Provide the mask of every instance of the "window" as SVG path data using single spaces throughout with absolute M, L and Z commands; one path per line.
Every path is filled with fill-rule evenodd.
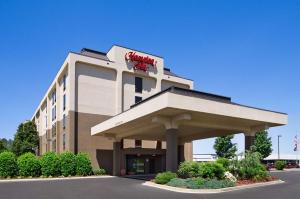
M 141 148 L 142 146 L 142 140 L 135 140 L 135 148 Z
M 63 137 L 63 150 L 65 150 L 66 146 L 66 134 L 64 132 Z
M 52 109 L 52 120 L 53 122 L 56 118 L 56 107 L 55 105 Z
M 53 105 L 56 103 L 56 91 L 53 91 L 51 95 L 52 106 Z
M 143 82 L 142 78 L 138 77 L 135 77 L 135 92 L 138 93 L 142 93 L 143 87 Z
M 51 128 L 52 133 L 52 137 L 56 137 L 56 124 L 55 124 L 53 125 L 52 126 L 52 130 Z
M 162 142 L 161 141 L 157 141 L 156 149 L 162 149 Z
M 67 115 L 63 114 L 63 129 L 67 128 L 66 127 L 66 116 Z
M 66 94 L 64 94 L 63 97 L 63 110 L 67 109 L 66 108 Z
M 66 75 L 64 75 L 63 78 L 63 89 L 65 92 L 66 88 Z
M 142 101 L 142 97 L 136 96 L 135 97 L 135 103 L 137 103 L 141 101 Z

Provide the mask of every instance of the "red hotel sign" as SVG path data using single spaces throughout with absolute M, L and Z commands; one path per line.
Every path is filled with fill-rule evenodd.
M 130 61 L 135 62 L 134 66 L 134 70 L 143 70 L 141 71 L 147 72 L 149 67 L 147 66 L 151 65 L 152 67 L 156 67 L 156 65 L 157 61 L 147 56 L 145 56 L 137 55 L 136 52 L 129 52 L 125 54 L 125 59 L 126 61 Z

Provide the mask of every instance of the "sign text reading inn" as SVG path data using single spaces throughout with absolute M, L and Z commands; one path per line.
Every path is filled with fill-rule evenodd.
M 157 62 L 153 59 L 147 56 L 145 56 L 137 55 L 136 52 L 129 52 L 125 54 L 125 58 L 127 62 L 128 61 L 137 62 L 134 65 L 134 69 L 137 70 L 148 71 L 148 65 L 155 67 L 156 63 Z

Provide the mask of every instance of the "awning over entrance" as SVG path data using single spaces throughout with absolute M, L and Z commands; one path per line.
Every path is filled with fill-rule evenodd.
M 161 140 L 166 140 L 166 129 L 178 129 L 178 142 L 182 143 L 194 140 L 230 134 L 241 133 L 251 133 L 268 128 L 287 124 L 287 114 L 241 105 L 231 102 L 231 98 L 180 88 L 172 87 L 168 89 L 150 97 L 135 105 L 128 110 L 105 121 L 95 126 L 91 130 L 91 134 L 95 136 L 105 136 L 117 139 L 122 139 Z

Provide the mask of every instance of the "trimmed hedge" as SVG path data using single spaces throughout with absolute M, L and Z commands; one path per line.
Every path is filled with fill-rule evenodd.
M 14 177 L 19 175 L 22 177 L 39 177 L 42 173 L 42 176 L 47 177 L 56 177 L 61 175 L 66 176 L 73 176 L 78 175 L 82 176 L 95 175 L 105 175 L 106 171 L 103 169 L 98 169 L 93 171 L 89 157 L 86 153 L 79 153 L 76 155 L 70 152 L 65 152 L 59 155 L 53 152 L 46 153 L 40 158 L 29 152 L 24 154 L 17 158 L 14 153 L 8 151 L 0 153 L 0 178 Z
M 154 178 L 155 183 L 160 184 L 164 184 L 168 183 L 171 179 L 176 178 L 177 178 L 177 174 L 176 173 L 168 172 L 162 172 L 164 173 L 159 173 L 155 178 L 155 180 Z
M 11 152 L 6 151 L 1 153 L 0 154 L 0 177 L 6 178 L 9 177 L 14 177 L 18 175 L 18 169 L 17 160 L 15 154 Z
M 82 176 L 86 176 L 91 175 L 93 174 L 92 165 L 91 167 L 91 162 L 87 154 L 85 153 L 78 153 L 76 156 L 76 174 Z
M 68 176 L 72 176 L 76 175 L 76 156 L 71 152 L 65 152 L 60 155 L 61 169 L 61 174 L 66 177 Z
M 48 152 L 42 156 L 40 160 L 42 175 L 45 176 L 49 177 L 50 176 L 60 176 L 61 172 L 60 160 L 57 154 L 56 154 L 52 152 Z
M 19 175 L 25 177 L 37 177 L 41 175 L 41 167 L 39 159 L 33 154 L 29 152 L 22 155 L 17 159 L 17 162 L 19 170 Z

